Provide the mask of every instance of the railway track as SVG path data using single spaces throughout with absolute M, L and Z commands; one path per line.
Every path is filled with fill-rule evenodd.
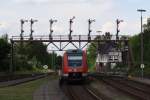
M 150 86 L 143 84 L 133 81 L 125 79 L 118 78 L 120 79 L 114 78 L 101 78 L 101 80 L 105 82 L 105 83 L 110 85 L 126 93 L 127 93 L 136 98 L 139 100 L 150 100 Z
M 142 91 L 145 93 L 150 94 L 150 85 L 138 82 L 126 79 L 122 80 L 118 79 L 112 79 L 115 81 L 120 82 L 118 83 L 123 84 L 129 87 L 131 87 L 137 90 Z
M 62 88 L 66 95 L 69 99 L 70 100 L 104 100 L 104 98 L 103 97 L 99 97 L 94 91 L 87 87 L 83 85 L 74 85 L 66 84 L 62 86 Z
M 4 87 L 17 85 L 20 84 L 31 81 L 42 78 L 48 75 L 44 74 L 40 74 L 38 75 L 32 76 L 25 78 L 19 79 L 15 79 L 13 80 L 0 82 L 0 87 Z

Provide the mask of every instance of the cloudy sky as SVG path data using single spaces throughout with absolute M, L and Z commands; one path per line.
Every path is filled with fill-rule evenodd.
M 57 19 L 58 21 L 54 26 L 54 34 L 68 34 L 69 24 L 68 22 L 71 17 L 74 16 L 76 17 L 73 24 L 73 30 L 74 30 L 73 34 L 87 34 L 88 32 L 88 25 L 87 21 L 89 18 L 97 20 L 96 21 L 96 22 L 92 24 L 93 34 L 97 34 L 96 31 L 100 30 L 104 32 L 102 33 L 109 31 L 113 34 L 115 34 L 116 26 L 115 20 L 118 18 L 124 20 L 124 22 L 120 24 L 120 28 L 121 30 L 120 34 L 127 34 L 132 35 L 137 33 L 141 30 L 139 29 L 140 25 L 140 15 L 137 11 L 136 12 L 137 8 L 142 8 L 147 10 L 147 11 L 144 15 L 144 20 L 146 23 L 146 18 L 150 16 L 150 10 L 149 3 L 150 5 L 150 0 L 0 0 L 0 35 L 4 33 L 8 33 L 10 37 L 11 36 L 14 35 L 19 35 L 20 33 L 20 19 L 29 19 L 33 18 L 38 20 L 38 22 L 34 24 L 35 34 L 34 32 L 35 35 L 40 34 L 48 34 L 49 32 L 49 24 L 48 20 L 51 18 Z M 29 23 L 25 23 L 25 35 L 29 35 Z

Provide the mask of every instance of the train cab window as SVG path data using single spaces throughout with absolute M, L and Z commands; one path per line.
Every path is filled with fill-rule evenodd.
M 69 55 L 68 58 L 68 66 L 73 67 L 83 66 L 82 65 L 82 55 Z

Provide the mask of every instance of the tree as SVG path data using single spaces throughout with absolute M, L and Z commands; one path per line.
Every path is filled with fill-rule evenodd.
M 4 71 L 8 70 L 9 66 L 9 55 L 11 46 L 10 45 L 6 39 L 7 38 L 0 38 L 0 64 L 1 68 L 0 66 L 0 71 L 3 71 L 6 70 Z
M 140 41 L 141 37 L 141 34 L 137 34 L 139 35 L 136 35 L 132 37 L 131 36 L 130 42 L 132 46 L 132 49 L 135 62 L 135 66 L 131 69 L 131 73 L 135 75 L 140 75 L 140 70 L 141 70 L 140 66 L 141 62 L 140 60 L 141 60 L 140 56 L 141 52 L 140 50 L 141 44 L 141 39 Z M 150 55 L 149 57 L 150 53 L 150 23 L 143 25 L 145 26 L 143 36 L 144 52 L 144 63 L 145 65 L 144 72 L 145 70 L 144 75 L 149 76 L 150 74 L 149 69 L 150 71 Z
M 57 56 L 56 59 L 56 69 L 61 69 L 62 63 L 62 56 Z
M 43 67 L 40 65 L 44 65 L 47 64 L 48 60 L 48 53 L 46 49 L 47 49 L 46 45 L 45 45 L 41 42 L 30 42 L 28 43 L 17 43 L 14 48 L 15 50 L 14 49 L 15 53 L 15 59 L 16 63 L 15 64 L 16 70 L 25 69 L 31 70 L 36 68 L 35 67 L 40 69 Z M 36 65 L 35 63 L 36 61 Z
M 56 62 L 54 66 L 58 68 L 61 66 L 61 56 L 57 56 L 57 55 L 55 52 L 54 54 L 50 53 L 47 52 L 47 46 L 41 42 L 21 42 L 19 43 L 15 43 L 14 48 L 14 69 L 12 70 L 17 71 L 15 70 L 19 71 L 24 70 L 22 71 L 28 70 L 43 69 L 43 65 L 46 65 L 51 66 L 52 62 L 52 58 L 54 57 Z M 9 70 L 10 58 L 10 52 L 11 46 L 9 42 L 8 44 L 8 37 L 7 35 L 3 35 L 1 39 L 0 37 L 0 71 L 7 71 Z
M 29 70 L 33 70 L 37 68 L 38 69 L 43 69 L 43 65 L 47 65 L 51 67 L 50 68 L 52 68 L 60 66 L 61 61 L 61 57 L 59 55 L 58 58 L 56 53 L 53 53 L 55 54 L 49 53 L 47 51 L 47 46 L 41 42 L 32 42 L 28 43 L 18 43 L 16 44 L 14 49 L 15 53 L 15 59 L 16 63 L 15 64 L 16 70 L 26 69 Z M 55 61 L 54 65 L 55 66 L 51 66 L 52 64 L 52 58 L 54 63 L 54 59 Z

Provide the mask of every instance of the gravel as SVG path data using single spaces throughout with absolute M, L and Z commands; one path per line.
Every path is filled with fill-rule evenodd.
M 90 84 L 90 86 L 97 90 L 99 92 L 101 93 L 99 94 L 102 94 L 110 98 L 112 99 L 110 100 L 136 100 L 136 99 L 118 90 L 109 85 L 105 84 L 104 82 L 95 80 L 95 81 Z

